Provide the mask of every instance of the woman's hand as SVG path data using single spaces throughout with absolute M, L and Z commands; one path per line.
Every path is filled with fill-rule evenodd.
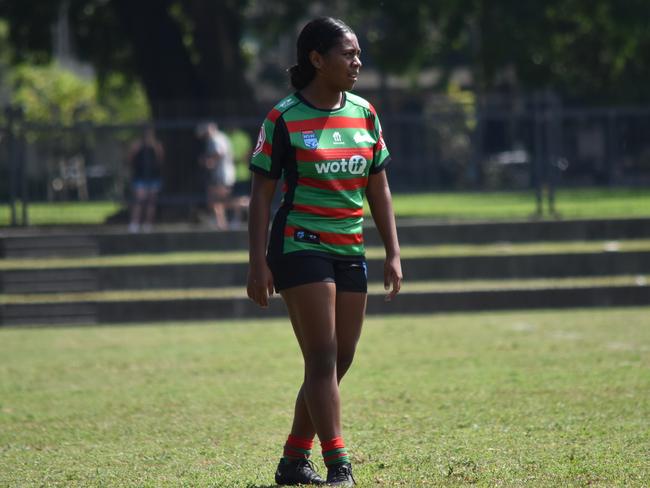
M 256 264 L 250 264 L 249 269 L 247 285 L 247 293 L 249 298 L 262 307 L 268 307 L 268 301 L 274 290 L 272 273 L 264 260 Z
M 386 258 L 384 266 L 384 286 L 386 291 L 390 290 L 384 300 L 391 301 L 399 293 L 403 276 L 400 258 L 400 251 L 393 208 L 392 207 L 392 199 L 385 172 L 383 170 L 378 173 L 370 175 L 366 190 L 366 194 L 375 224 L 384 244 L 386 252 Z
M 388 294 L 384 297 L 386 301 L 390 301 L 399 293 L 403 276 L 402 273 L 400 255 L 394 256 L 387 256 L 384 266 L 384 287 L 386 291 L 390 290 Z
M 273 293 L 273 277 L 266 261 L 266 246 L 271 204 L 278 180 L 265 177 L 257 173 L 253 173 L 249 211 L 248 227 L 249 233 L 249 268 L 247 284 L 247 294 L 253 301 L 262 307 L 268 307 L 268 299 Z

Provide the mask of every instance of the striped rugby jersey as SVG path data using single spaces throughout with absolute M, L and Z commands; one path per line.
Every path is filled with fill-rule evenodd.
M 269 247 L 269 258 L 276 258 L 289 253 L 314 254 L 325 253 L 343 257 L 364 255 L 362 230 L 364 197 L 369 175 L 383 170 L 389 161 L 389 153 L 383 140 L 380 122 L 372 105 L 362 98 L 347 92 L 340 109 L 323 110 L 313 107 L 297 92 L 280 101 L 269 113 L 262 124 L 250 166 L 250 170 L 275 179 L 284 178 L 282 205 L 274 217 Z

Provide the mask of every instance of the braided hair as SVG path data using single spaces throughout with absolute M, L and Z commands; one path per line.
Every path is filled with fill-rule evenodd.
M 338 43 L 341 37 L 348 33 L 354 33 L 351 28 L 342 21 L 331 17 L 321 17 L 311 21 L 302 29 L 297 40 L 297 64 L 293 66 L 289 69 L 290 79 L 291 84 L 295 89 L 300 90 L 306 87 L 313 79 L 316 75 L 316 70 L 308 55 L 314 50 L 321 54 L 325 54 Z

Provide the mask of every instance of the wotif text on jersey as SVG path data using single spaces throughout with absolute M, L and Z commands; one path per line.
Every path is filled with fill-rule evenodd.
M 351 174 L 360 175 L 364 173 L 367 163 L 366 159 L 362 156 L 358 155 L 354 155 L 349 160 L 343 159 L 340 161 L 333 161 L 318 163 L 315 164 L 316 169 L 318 174 L 347 172 Z

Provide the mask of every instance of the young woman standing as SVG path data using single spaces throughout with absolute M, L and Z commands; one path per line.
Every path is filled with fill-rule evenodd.
M 374 108 L 365 100 L 348 92 L 355 84 L 361 67 L 359 43 L 353 31 L 340 20 L 327 17 L 313 20 L 302 29 L 297 42 L 298 63 L 290 69 L 292 85 L 297 91 L 279 102 L 268 114 L 262 125 L 250 167 L 253 172 L 249 217 L 249 257 L 248 296 L 262 307 L 268 306 L 269 297 L 275 289 L 285 301 L 294 331 L 304 358 L 304 381 L 298 392 L 291 431 L 275 475 L 277 483 L 283 485 L 327 483 L 332 486 L 348 486 L 354 484 L 348 452 L 342 437 L 339 383 L 351 364 L 360 334 L 365 313 L 367 293 L 367 273 L 362 234 L 363 197 L 367 197 L 374 220 L 385 246 L 384 283 L 389 301 L 399 292 L 402 278 L 399 247 L 390 191 L 384 170 L 389 160 L 389 153 L 383 140 L 380 123 Z M 319 438 L 327 471 L 326 482 L 316 473 L 309 458 L 316 433 Z M 275 216 L 266 248 L 271 203 L 279 177 L 284 179 L 282 204 Z

